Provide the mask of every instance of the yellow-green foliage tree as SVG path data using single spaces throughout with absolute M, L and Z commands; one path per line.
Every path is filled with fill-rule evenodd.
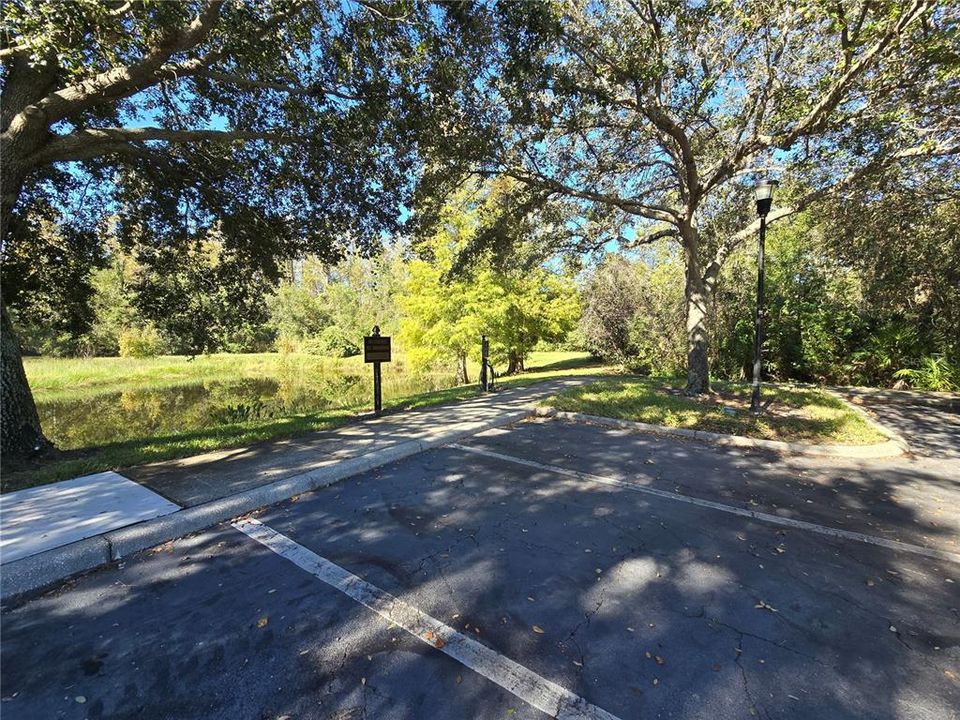
M 485 305 L 483 315 L 485 322 L 484 332 L 491 337 L 491 349 L 496 362 L 506 362 L 506 375 L 524 370 L 525 359 L 539 342 L 557 342 L 563 340 L 574 327 L 580 315 L 579 294 L 572 280 L 540 267 L 527 272 L 493 273 L 493 286 L 489 302 Z
M 422 247 L 421 257 L 410 261 L 408 279 L 399 300 L 402 317 L 399 339 L 412 365 L 421 368 L 451 363 L 455 365 L 457 383 L 468 383 L 467 359 L 479 357 L 481 335 L 489 336 L 494 362 L 507 364 L 507 374 L 522 370 L 525 358 L 537 343 L 562 341 L 575 325 L 580 313 L 579 297 L 574 282 L 542 266 L 525 269 L 497 269 L 484 257 L 476 258 L 469 268 L 456 272 L 458 253 L 466 247 L 479 225 L 479 215 L 487 198 L 461 193 L 446 208 L 437 231 Z

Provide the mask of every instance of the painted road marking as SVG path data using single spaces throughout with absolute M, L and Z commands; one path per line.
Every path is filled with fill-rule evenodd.
M 234 527 L 294 564 L 400 627 L 415 637 L 497 684 L 536 709 L 561 720 L 619 720 L 615 716 L 473 639 L 463 634 L 326 559 L 255 519 L 246 519 L 232 523 Z
M 683 495 L 650 487 L 626 480 L 591 474 L 529 460 L 484 449 L 451 443 L 448 447 L 573 478 L 622 487 L 637 492 L 651 495 L 665 499 L 689 504 L 777 525 L 799 529 L 835 538 L 859 542 L 948 561 L 960 562 L 960 553 L 930 548 L 845 530 L 828 527 L 809 522 L 779 516 Z

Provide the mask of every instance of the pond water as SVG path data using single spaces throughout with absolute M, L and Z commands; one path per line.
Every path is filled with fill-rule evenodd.
M 321 378 L 250 378 L 227 382 L 207 382 L 106 392 L 64 400 L 38 400 L 38 410 L 43 428 L 52 441 L 62 449 L 82 448 L 144 438 L 159 438 L 227 425 L 344 408 L 361 408 L 372 404 L 372 378 L 367 374 L 344 374 Z M 383 392 L 385 402 L 418 393 L 453 387 L 453 377 L 444 373 L 384 378 Z

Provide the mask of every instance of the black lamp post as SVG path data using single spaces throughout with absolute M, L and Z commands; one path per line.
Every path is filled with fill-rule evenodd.
M 756 303 L 753 378 L 751 404 L 751 412 L 757 416 L 761 411 L 761 400 L 760 396 L 761 372 L 762 327 L 764 294 L 764 256 L 766 217 L 771 209 L 774 191 L 778 183 L 773 180 L 767 180 L 758 184 L 755 189 L 756 206 L 760 221 L 760 227 L 758 251 L 758 277 Z

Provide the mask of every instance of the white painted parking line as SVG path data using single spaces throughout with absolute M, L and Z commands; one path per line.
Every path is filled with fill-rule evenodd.
M 839 539 L 854 541 L 953 562 L 960 562 L 960 553 L 921 546 L 816 524 L 810 522 L 783 517 L 662 490 L 626 480 L 581 472 L 553 465 L 545 464 L 484 449 L 451 443 L 448 447 L 483 456 L 569 477 L 615 486 L 673 501 L 685 503 L 777 525 L 803 530 Z
M 317 554 L 253 518 L 233 522 L 234 527 L 294 564 L 368 608 L 420 640 L 502 687 L 528 704 L 552 717 L 564 720 L 618 720 L 615 716 L 475 640 L 461 633 Z

